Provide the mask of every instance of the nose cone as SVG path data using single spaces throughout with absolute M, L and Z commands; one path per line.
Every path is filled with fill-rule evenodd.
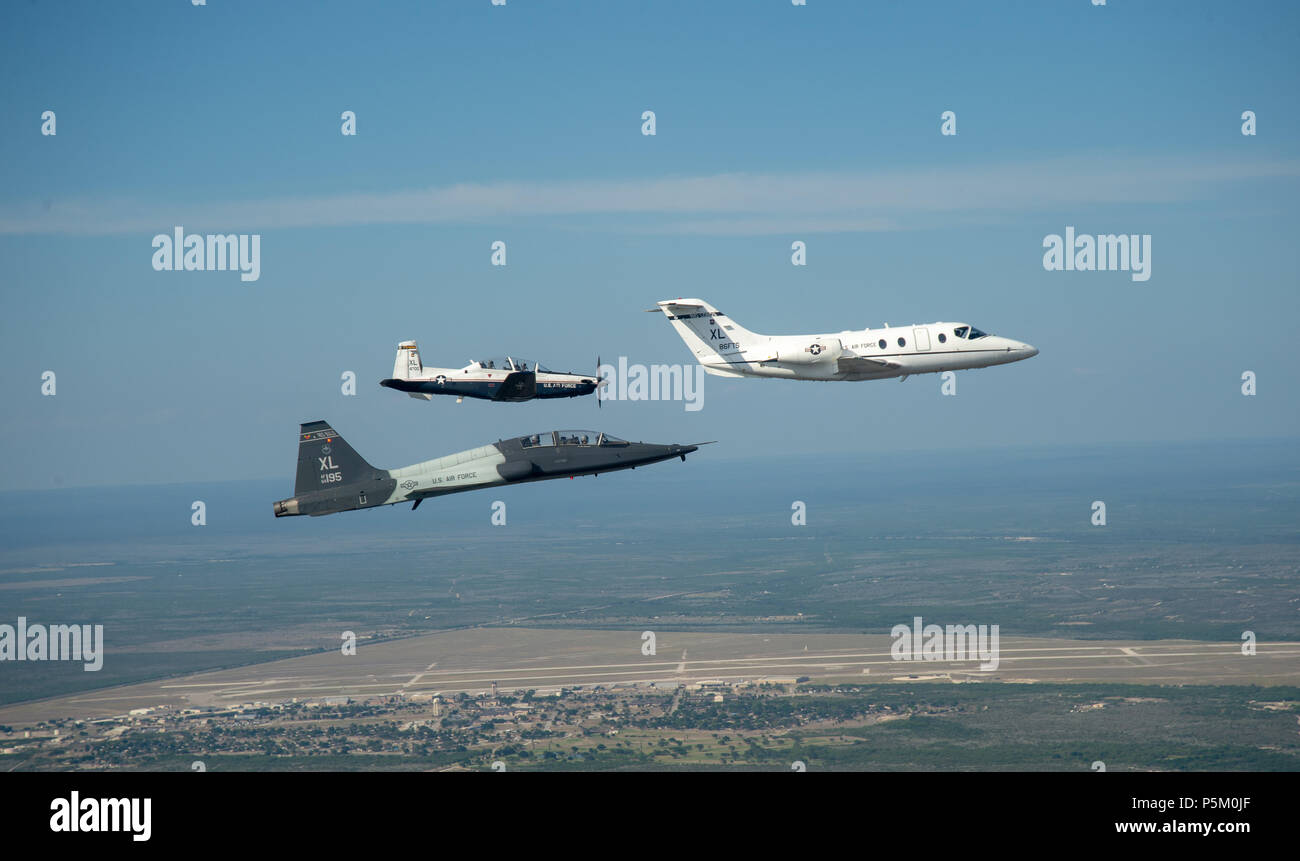
M 678 456 L 682 462 L 686 462 L 686 455 L 698 450 L 698 445 L 684 445 L 674 444 L 667 447 L 670 456 Z
M 638 463 L 644 462 L 651 463 L 678 457 L 685 462 L 686 455 L 699 449 L 698 445 L 638 443 L 633 445 L 634 451 L 629 452 Z
M 1038 349 L 1031 345 L 1010 339 L 1005 339 L 1006 349 L 1009 355 L 1007 360 L 1012 362 L 1027 359 L 1038 355 Z

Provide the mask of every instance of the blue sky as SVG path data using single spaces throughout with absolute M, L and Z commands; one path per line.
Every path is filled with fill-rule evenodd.
M 4 267 L 0 344 L 0 428 L 16 455 L 0 467 L 0 489 L 292 476 L 297 422 L 326 417 L 375 465 L 394 466 L 546 427 L 601 427 L 621 436 L 658 441 L 721 440 L 709 457 L 775 457 L 792 448 L 815 453 L 1296 436 L 1298 429 L 1296 368 L 1299 7 L 1289 3 L 827 3 L 538 3 L 211 3 L 9 4 L 1 10 L 0 255 Z M 1027 363 L 960 374 L 957 397 L 940 397 L 937 376 L 851 385 L 708 379 L 700 413 L 673 403 L 545 403 L 417 402 L 380 387 L 399 339 L 418 338 L 427 365 L 510 351 L 576 370 L 625 354 L 632 362 L 688 362 L 689 354 L 664 321 L 640 310 L 674 295 L 706 297 L 755 332 L 790 333 L 957 319 L 1037 345 L 1043 353 Z M 261 280 L 247 285 L 230 272 L 154 272 L 151 239 L 180 223 L 190 232 L 261 233 Z M 1080 232 L 1152 234 L 1152 279 L 1138 284 L 1121 272 L 1044 272 L 1041 240 L 1070 224 Z M 790 266 L 790 241 L 808 242 L 808 266 Z M 490 243 L 507 241 L 509 266 L 490 266 Z M 358 136 L 339 134 L 341 111 L 356 111 Z M 1258 373 L 1259 395 L 1241 397 L 1242 371 Z M 942 111 L 956 111 L 958 135 L 939 135 Z M 57 372 L 58 395 L 41 397 L 40 374 Z M 1240 134 L 1242 110 L 1257 112 L 1258 135 Z M 58 135 L 40 135 L 42 111 L 56 111 Z M 356 372 L 359 395 L 342 397 L 338 378 Z M 642 110 L 656 111 L 657 135 L 640 134 Z

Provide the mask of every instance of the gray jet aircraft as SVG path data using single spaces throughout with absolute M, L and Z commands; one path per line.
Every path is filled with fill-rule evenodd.
M 704 444 L 665 445 L 626 441 L 605 433 L 590 431 L 552 431 L 510 439 L 390 471 L 374 468 L 323 420 L 300 425 L 298 463 L 294 497 L 274 502 L 274 516 L 321 515 L 411 501 L 413 511 L 425 498 L 491 487 L 635 468 L 686 455 Z

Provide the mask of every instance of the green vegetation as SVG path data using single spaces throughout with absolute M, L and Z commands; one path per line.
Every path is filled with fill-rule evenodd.
M 1087 771 L 1100 759 L 1109 771 L 1252 770 L 1300 771 L 1300 743 L 1295 730 L 1300 707 L 1300 688 L 1233 686 L 926 684 L 901 685 L 802 686 L 791 692 L 747 688 L 717 704 L 709 692 L 654 693 L 644 689 L 581 692 L 510 706 L 492 698 L 460 696 L 437 706 L 399 702 L 311 709 L 299 705 L 216 717 L 156 717 L 122 724 L 116 729 L 64 721 L 39 728 L 44 740 L 18 743 L 21 749 L 0 757 L 0 768 L 26 770 L 103 769 L 188 770 L 197 759 L 209 770 L 488 770 L 500 762 L 507 770 L 788 769 L 798 760 L 810 770 L 994 770 Z

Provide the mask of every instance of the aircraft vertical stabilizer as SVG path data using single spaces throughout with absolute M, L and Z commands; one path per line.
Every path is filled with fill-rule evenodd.
M 414 340 L 400 342 L 397 349 L 393 374 L 393 379 L 404 380 L 418 377 L 423 370 L 417 344 Z
M 701 363 L 707 365 L 727 364 L 746 361 L 745 352 L 769 340 L 764 336 L 751 332 L 703 300 L 693 298 L 659 301 L 657 305 L 671 323 L 678 334 Z
M 297 472 L 295 486 L 295 496 L 340 485 L 372 480 L 377 471 L 323 420 L 300 425 Z

